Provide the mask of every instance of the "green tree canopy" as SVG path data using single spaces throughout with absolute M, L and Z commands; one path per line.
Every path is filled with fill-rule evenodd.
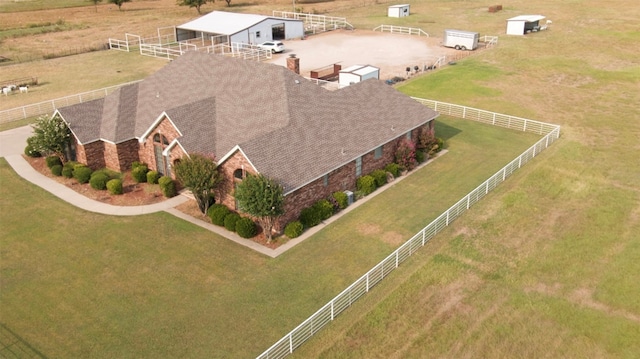
M 241 210 L 255 217 L 262 227 L 266 236 L 269 243 L 272 238 L 272 230 L 277 218 L 284 214 L 284 198 L 282 186 L 274 180 L 260 174 L 258 175 L 248 175 L 237 187 L 235 193 L 235 197 Z
M 208 156 L 201 154 L 193 154 L 182 159 L 173 166 L 178 180 L 187 188 L 191 191 L 195 198 L 202 213 L 207 213 L 209 207 L 214 197 L 214 191 L 221 182 L 223 178 L 217 169 L 217 165 L 214 160 L 213 156 Z
M 211 2 L 212 3 L 216 1 L 214 0 L 178 0 L 177 3 L 180 6 L 184 6 L 195 7 L 199 15 L 200 13 L 201 15 L 201 9 L 200 11 L 201 6 L 207 3 Z M 228 5 L 230 1 L 231 0 L 229 0 Z
M 127 2 L 131 2 L 133 0 L 109 0 L 109 3 L 112 3 L 118 6 L 118 9 L 121 10 L 121 6 L 125 3 Z
M 32 147 L 35 150 L 46 156 L 51 155 L 57 155 L 64 163 L 65 157 L 65 152 L 68 148 L 71 140 L 71 133 L 65 122 L 57 116 L 52 117 L 44 116 L 39 116 L 32 126 L 34 135 L 30 137 L 27 141 Z

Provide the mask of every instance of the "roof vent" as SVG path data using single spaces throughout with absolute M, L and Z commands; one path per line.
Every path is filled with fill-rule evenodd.
M 342 156 L 346 155 L 346 153 L 343 147 L 341 150 L 341 155 L 344 155 Z

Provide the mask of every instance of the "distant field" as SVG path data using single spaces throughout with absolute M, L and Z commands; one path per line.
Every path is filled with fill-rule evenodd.
M 86 0 L 2 0 L 0 3 L 0 12 L 23 12 L 50 9 L 57 9 L 74 7 L 93 6 L 93 2 Z
M 462 104 L 562 125 L 562 138 L 430 242 L 428 246 L 296 352 L 299 358 L 391 358 L 468 357 L 635 358 L 640 350 L 640 235 L 640 120 L 638 115 L 640 72 L 639 34 L 636 24 L 640 14 L 636 1 L 513 1 L 493 15 L 482 1 L 418 1 L 411 2 L 411 16 L 400 20 L 386 18 L 387 3 L 336 1 L 301 5 L 305 10 L 345 17 L 358 28 L 371 28 L 382 23 L 419 27 L 436 36 L 445 28 L 459 28 L 500 36 L 498 47 L 404 84 L 400 90 L 411 95 Z M 440 122 L 454 149 L 470 146 L 459 159 L 453 151 L 434 163 L 426 175 L 412 176 L 365 206 L 280 259 L 265 260 L 164 215 L 119 220 L 78 212 L 16 178 L 4 164 L 0 166 L 2 209 L 0 322 L 52 357 L 85 356 L 94 348 L 106 357 L 126 353 L 141 358 L 195 350 L 193 356 L 250 357 L 267 348 L 392 250 L 393 240 L 418 230 L 433 213 L 439 213 L 467 191 L 468 186 L 492 173 L 516 152 L 501 135 L 470 127 L 458 131 L 458 122 Z M 91 5 L 78 10 L 76 22 L 90 24 L 92 31 L 77 30 L 9 39 L 0 43 L 0 54 L 32 52 L 25 42 L 44 46 L 36 51 L 48 51 L 50 44 L 92 42 L 133 29 L 145 33 L 196 16 L 195 10 L 176 7 L 174 0 L 129 2 L 122 13 L 100 4 L 97 16 Z M 82 88 L 147 75 L 156 64 L 136 55 L 100 53 L 22 64 L 17 73 L 43 73 L 57 93 L 75 94 L 76 72 L 92 69 L 96 76 L 82 76 Z M 505 20 L 511 16 L 540 13 L 554 21 L 548 31 L 521 37 L 504 37 Z M 264 13 L 292 8 L 290 1 L 233 4 L 233 11 Z M 429 191 L 439 179 L 449 187 L 422 200 L 414 194 Z M 32 23 L 57 19 L 55 14 L 40 11 L 30 15 Z M 0 12 L 0 26 L 19 26 L 15 16 Z M 13 72 L 17 65 L 0 67 L 0 77 Z M 206 11 L 225 8 L 223 1 L 207 5 Z M 505 146 L 504 153 L 495 154 L 487 144 Z M 344 271 L 325 273 L 323 265 Z M 239 286 L 223 286 L 227 278 Z M 346 240 L 359 247 L 342 247 Z M 245 347 L 242 352 L 231 352 L 235 346 Z

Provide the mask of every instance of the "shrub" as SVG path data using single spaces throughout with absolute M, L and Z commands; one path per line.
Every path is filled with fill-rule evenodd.
M 444 144 L 445 144 L 443 139 L 439 137 L 436 138 L 437 149 L 436 147 L 435 152 L 439 152 L 444 148 Z
M 61 165 L 55 165 L 51 167 L 51 173 L 56 176 L 61 176 L 62 174 L 63 166 Z
M 348 205 L 348 195 L 341 191 L 337 191 L 339 192 L 334 192 L 332 195 L 338 204 L 340 209 L 345 209 Z
M 93 189 L 100 190 L 104 190 L 107 188 L 106 185 L 109 180 L 110 180 L 109 176 L 105 173 L 101 171 L 95 171 L 91 176 L 89 181 L 90 185 Z
M 49 156 L 44 160 L 46 160 L 46 164 L 49 169 L 51 169 L 54 165 L 58 165 L 62 166 L 62 162 L 58 156 Z
M 131 173 L 133 178 L 136 183 L 142 183 L 147 181 L 147 172 L 149 171 L 147 166 L 143 164 L 142 164 L 135 167 L 133 167 Z
M 161 191 L 162 192 L 164 197 L 170 198 L 175 196 L 177 193 L 174 181 L 169 177 L 165 176 L 161 176 L 158 181 Z
M 133 163 L 132 161 L 131 169 L 134 170 L 136 168 L 143 166 L 148 168 L 148 166 L 147 165 L 143 163 L 138 161 L 134 161 Z
M 30 144 L 29 144 L 25 147 L 24 151 L 25 155 L 29 156 L 30 157 L 41 157 L 42 155 L 39 151 L 35 150 L 33 146 Z
M 305 208 L 301 211 L 299 219 L 305 228 L 309 228 L 318 225 L 322 219 L 320 213 L 315 206 Z
M 243 238 L 251 238 L 257 234 L 257 229 L 255 223 L 250 218 L 242 217 L 236 223 L 236 231 L 239 236 Z
M 115 195 L 119 195 L 123 194 L 123 187 L 122 180 L 120 179 L 110 179 L 106 184 L 106 186 L 110 194 Z
M 391 173 L 394 177 L 398 177 L 400 173 L 400 167 L 398 164 L 394 163 L 390 163 L 386 166 L 385 167 L 385 171 Z
M 416 152 L 416 160 L 418 164 L 423 163 L 425 160 L 425 152 L 419 150 L 417 151 Z
M 67 178 L 71 178 L 73 177 L 73 173 L 75 166 L 79 163 L 72 161 L 68 161 L 70 162 L 66 162 L 63 166 L 62 172 L 62 176 L 63 176 Z
M 374 178 L 368 174 L 357 179 L 356 184 L 357 189 L 365 196 L 375 191 L 376 187 L 376 183 Z
M 294 221 L 287 224 L 284 230 L 284 234 L 289 238 L 295 238 L 301 235 L 303 231 L 304 227 L 300 221 Z
M 236 225 L 237 221 L 242 217 L 236 213 L 231 213 L 224 217 L 224 227 L 228 230 L 234 232 L 236 231 Z
M 384 186 L 387 182 L 387 178 L 386 171 L 382 169 L 377 169 L 370 173 L 370 177 L 371 175 L 373 177 L 375 181 L 376 187 L 380 187 Z
M 395 162 L 400 165 L 400 168 L 404 170 L 410 170 L 416 167 L 416 156 L 415 158 L 416 148 L 415 144 L 411 139 L 403 138 L 398 145 L 395 154 Z
M 327 200 L 326 199 L 322 199 L 315 203 L 313 206 L 322 220 L 325 220 L 329 218 L 333 215 L 334 211 L 333 205 Z
M 75 165 L 74 168 L 73 172 L 73 176 L 78 182 L 82 184 L 87 183 L 90 179 L 91 175 L 93 171 L 89 167 L 82 165 Z
M 157 184 L 160 177 L 160 174 L 156 171 L 150 171 L 146 173 L 146 182 L 150 184 Z
M 207 214 L 211 220 L 214 225 L 224 226 L 225 222 L 225 217 L 228 216 L 231 212 L 227 206 L 220 204 L 214 204 L 209 207 Z

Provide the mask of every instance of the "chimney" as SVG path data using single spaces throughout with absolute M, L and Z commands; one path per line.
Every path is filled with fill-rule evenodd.
M 296 55 L 291 53 L 287 59 L 287 68 L 297 74 L 300 74 L 300 59 L 296 57 Z

